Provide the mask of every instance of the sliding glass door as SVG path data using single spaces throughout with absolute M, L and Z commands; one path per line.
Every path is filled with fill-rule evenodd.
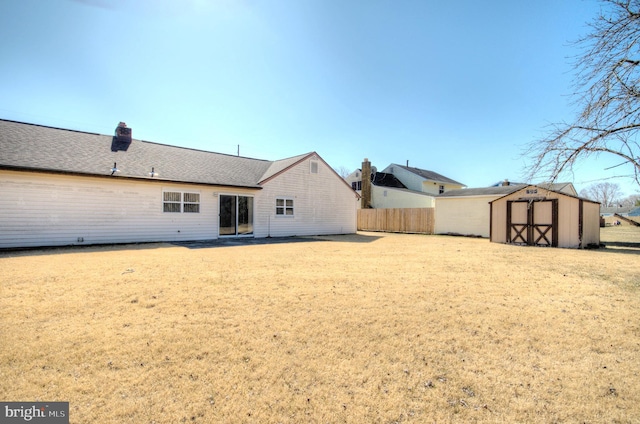
M 219 232 L 220 236 L 228 236 L 253 235 L 253 197 L 230 195 L 219 195 L 219 208 L 220 212 L 219 219 Z

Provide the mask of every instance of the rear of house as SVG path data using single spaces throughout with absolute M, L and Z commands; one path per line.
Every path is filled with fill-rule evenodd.
M 295 235 L 339 234 L 356 233 L 356 211 L 359 201 L 357 195 L 341 177 L 318 155 L 314 153 L 308 155 L 281 171 L 267 177 L 260 182 L 262 188 L 256 197 L 256 237 L 279 237 Z
M 206 240 L 221 237 L 258 237 L 355 233 L 357 194 L 314 152 L 278 161 L 266 161 L 134 140 L 128 127 L 119 125 L 115 137 L 3 120 L 0 120 L 0 183 L 4 193 L 0 200 L 0 248 L 164 241 Z M 119 137 L 119 131 L 128 130 L 129 137 Z

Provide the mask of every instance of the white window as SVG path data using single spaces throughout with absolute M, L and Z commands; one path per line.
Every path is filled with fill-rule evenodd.
M 440 194 L 444 193 L 445 189 L 444 185 L 440 185 L 439 188 L 439 194 Z
M 200 193 L 192 193 L 184 192 L 183 195 L 183 212 L 188 213 L 199 213 L 200 199 Z
M 310 173 L 315 174 L 319 173 L 318 172 L 318 162 L 316 161 L 310 161 Z
M 294 204 L 293 199 L 289 198 L 276 198 L 276 216 L 294 216 Z
M 163 212 L 170 213 L 200 213 L 200 193 L 188 192 L 165 191 L 163 194 Z

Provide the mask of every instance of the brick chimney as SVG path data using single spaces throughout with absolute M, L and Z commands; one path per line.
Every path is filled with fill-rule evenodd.
M 127 127 L 126 123 L 120 122 L 117 127 L 115 131 L 115 136 L 116 140 L 115 141 L 119 143 L 131 143 L 132 139 L 132 129 Z
M 113 152 L 122 151 L 127 151 L 131 144 L 132 140 L 132 129 L 127 127 L 124 122 L 120 122 L 116 128 L 115 133 L 112 139 L 111 149 Z
M 362 173 L 361 180 L 362 178 L 361 189 L 361 208 L 371 208 L 371 163 L 366 157 L 362 163 Z

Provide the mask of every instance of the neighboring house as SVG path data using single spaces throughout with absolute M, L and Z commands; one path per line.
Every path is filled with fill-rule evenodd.
M 365 159 L 362 168 L 355 171 L 345 178 L 348 184 L 356 191 L 363 196 L 368 207 L 379 209 L 386 208 L 423 208 L 435 206 L 435 197 L 438 193 L 456 189 L 461 189 L 464 185 L 434 172 L 417 168 L 392 164 L 380 172 Z M 371 171 L 370 175 L 371 187 L 370 198 L 368 201 L 366 193 L 362 193 L 363 179 L 363 170 L 370 167 Z
M 637 226 L 640 221 L 640 207 L 634 206 L 616 206 L 612 207 L 600 207 L 600 215 L 603 220 L 602 224 L 605 226 L 613 225 L 628 224 L 636 225 Z
M 615 215 L 615 214 L 623 216 L 628 216 L 635 207 L 633 206 L 616 206 L 612 207 L 600 207 L 600 215 L 604 217 L 610 217 Z
M 4 120 L 0 120 L 0 183 L 3 194 L 0 198 L 0 248 L 85 244 L 201 240 L 223 237 L 258 237 L 355 233 L 358 196 L 317 153 L 313 152 L 277 161 L 260 160 L 154 143 L 132 139 L 130 128 L 121 123 L 114 136 L 110 136 Z
M 526 187 L 526 184 L 512 184 L 506 180 L 498 185 L 481 188 L 470 188 L 448 191 L 436 197 L 435 216 L 435 234 L 454 234 L 486 237 L 490 237 L 490 209 L 489 202 Z M 572 183 L 558 183 L 556 184 L 541 184 L 546 188 L 573 196 L 577 195 Z
M 395 164 L 391 164 L 381 172 L 392 174 L 406 186 L 410 190 L 424 193 L 435 196 L 451 190 L 462 189 L 465 185 L 435 172 L 423 169 Z
M 518 186 L 516 191 L 512 192 L 490 202 L 490 241 L 495 242 L 528 245 L 574 248 L 583 248 L 600 245 L 600 230 L 599 203 L 540 186 L 532 185 Z

